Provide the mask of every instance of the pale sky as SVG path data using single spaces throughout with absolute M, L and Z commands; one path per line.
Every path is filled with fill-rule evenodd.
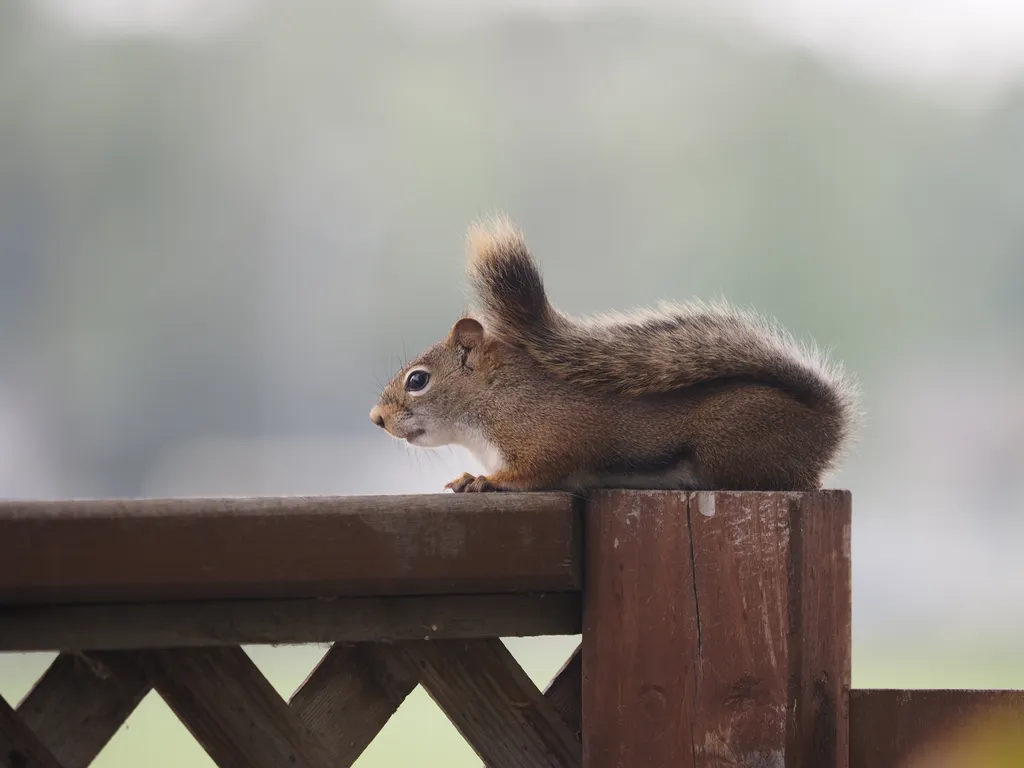
M 658 12 L 686 14 L 734 31 L 746 31 L 782 44 L 798 46 L 863 74 L 896 79 L 910 84 L 947 90 L 951 88 L 982 93 L 997 91 L 1024 76 L 1024 0 L 387 0 L 385 0 L 397 10 L 444 15 L 448 18 L 477 18 L 489 12 L 522 8 L 538 13 L 569 15 L 598 6 L 641 6 Z M 59 18 L 94 33 L 121 34 L 200 34 L 218 31 L 262 0 L 47 0 L 47 7 Z

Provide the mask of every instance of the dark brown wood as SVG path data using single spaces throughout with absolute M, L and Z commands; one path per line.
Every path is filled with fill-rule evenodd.
M 327 768 L 332 765 L 330 751 L 308 730 L 299 717 L 278 694 L 240 647 L 217 647 L 140 652 L 140 661 L 150 675 L 160 695 L 220 768 L 279 768 L 284 765 L 299 768 Z
M 849 763 L 849 694 L 851 682 L 852 618 L 851 555 L 851 496 L 845 491 L 825 491 L 814 494 L 793 495 L 788 498 L 790 543 L 788 596 L 789 614 L 788 654 L 789 690 L 786 748 L 786 768 L 847 768 Z
M 582 741 L 581 729 L 582 715 L 582 644 L 580 644 L 544 690 L 545 697 L 576 737 L 578 741 Z
M 850 768 L 958 768 L 975 765 L 1024 765 L 1024 691 L 972 690 L 855 690 L 851 692 L 850 725 Z M 986 754 L 991 762 L 981 759 Z
M 845 493 L 694 493 L 607 491 L 593 495 L 587 511 L 584 607 L 583 702 L 583 752 L 586 768 L 616 768 L 621 765 L 663 765 L 700 767 L 750 765 L 827 768 L 846 768 L 847 702 L 850 663 L 849 498 Z
M 59 655 L 18 706 L 18 712 L 26 724 L 50 750 L 65 768 L 84 768 L 90 764 L 124 723 L 151 688 L 150 683 L 134 661 L 134 654 L 100 652 L 86 656 L 63 653 Z
M 27 726 L 4 698 L 0 696 L 0 768 L 62 768 L 58 761 Z
M 9 502 L 0 505 L 0 604 L 187 600 L 192 599 L 263 599 L 355 595 L 494 593 L 578 590 L 580 582 L 578 508 L 570 494 L 438 494 L 432 495 L 330 498 L 201 499 L 122 501 Z
M 583 675 L 582 679 L 583 763 L 586 768 L 618 768 L 622 766 L 695 767 L 696 674 L 699 646 L 698 618 L 688 519 L 688 497 L 684 493 L 612 492 L 594 493 L 587 508 L 583 629 Z
M 578 592 L 530 594 L 454 595 L 278 600 L 213 601 L 44 606 L 11 606 L 0 609 L 0 651 L 162 648 L 249 644 L 352 642 L 407 639 L 571 635 L 581 632 L 581 599 Z
M 543 693 L 545 698 L 578 742 L 582 743 L 581 706 L 582 645 L 581 643 L 548 684 Z
M 759 498 L 746 495 L 700 493 L 689 498 L 687 512 L 690 553 L 688 558 L 694 579 L 697 631 L 695 736 L 700 739 L 693 749 L 700 764 L 782 765 L 788 692 L 787 645 L 787 578 L 789 547 L 789 506 L 785 497 Z
M 395 647 L 418 672 L 420 682 L 431 697 L 442 709 L 477 754 L 492 768 L 564 768 L 581 765 L 580 746 L 574 735 L 499 639 L 445 640 L 396 643 Z
M 333 767 L 340 768 L 351 766 L 371 742 L 418 683 L 417 673 L 385 644 L 364 643 L 357 645 L 335 644 L 291 698 L 290 705 L 300 719 L 331 753 Z

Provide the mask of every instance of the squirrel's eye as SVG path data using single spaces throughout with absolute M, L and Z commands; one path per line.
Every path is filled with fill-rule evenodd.
M 429 381 L 430 376 L 428 372 L 421 370 L 411 371 L 406 380 L 405 389 L 411 392 L 422 390 L 426 386 Z

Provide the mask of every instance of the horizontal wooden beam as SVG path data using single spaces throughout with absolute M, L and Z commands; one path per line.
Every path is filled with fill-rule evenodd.
M 579 592 L 558 593 L 410 596 L 363 598 L 221 601 L 79 605 L 19 605 L 0 608 L 0 651 L 88 650 L 101 649 L 111 650 L 253 644 L 352 642 L 419 639 L 570 635 L 581 633 L 581 601 Z
M 417 594 L 500 593 L 579 590 L 580 582 L 580 509 L 570 494 L 436 494 L 409 496 L 18 502 L 0 504 L 0 604 L 143 602 L 216 599 L 260 599 Z
M 850 692 L 850 768 L 940 768 L 976 765 L 1017 765 L 1024 755 L 1024 691 L 998 690 L 916 690 L 858 689 Z

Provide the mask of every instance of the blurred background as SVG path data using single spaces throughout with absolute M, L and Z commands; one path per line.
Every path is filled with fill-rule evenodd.
M 865 687 L 1024 687 L 1024 388 L 1024 4 L 987 1 L 722 0 L 703 2 L 541 0 L 341 2 L 230 0 L 7 0 L 0 5 L 0 498 L 434 492 L 474 463 L 462 451 L 411 452 L 370 424 L 366 413 L 400 361 L 443 335 L 464 305 L 462 235 L 471 220 L 501 208 L 523 228 L 560 307 L 582 314 L 672 299 L 723 296 L 775 316 L 798 335 L 828 346 L 862 382 L 867 419 L 857 451 L 827 485 L 854 491 L 854 685 Z M 416 692 L 357 764 L 478 766 L 470 750 L 425 695 Z M 95 763 L 100 767 L 213 765 L 153 693 Z M 252 648 L 252 656 L 285 696 L 302 681 L 323 648 Z M 545 683 L 576 644 L 575 637 L 510 642 L 532 677 Z M 16 703 L 52 656 L 0 656 L 0 694 Z

